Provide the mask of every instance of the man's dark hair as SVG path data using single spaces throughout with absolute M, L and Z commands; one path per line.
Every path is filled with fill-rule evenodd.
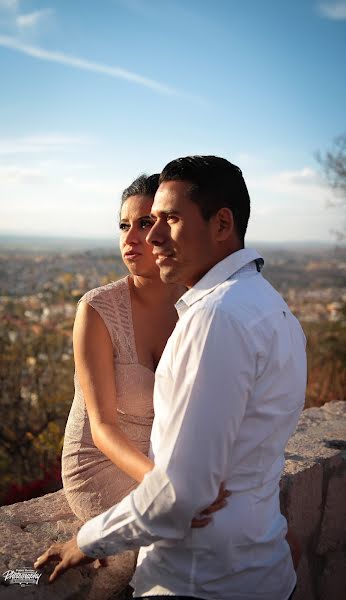
M 167 164 L 160 175 L 159 183 L 170 181 L 185 181 L 191 184 L 189 196 L 199 207 L 202 217 L 207 221 L 221 208 L 228 207 L 232 212 L 236 229 L 242 243 L 245 237 L 250 211 L 250 200 L 247 188 L 241 170 L 235 165 L 223 158 L 212 156 L 189 156 L 174 160 Z
M 139 176 L 123 191 L 121 199 L 121 208 L 124 203 L 130 196 L 143 195 L 154 196 L 158 188 L 159 182 L 159 174 L 155 174 L 148 176 L 144 174 Z

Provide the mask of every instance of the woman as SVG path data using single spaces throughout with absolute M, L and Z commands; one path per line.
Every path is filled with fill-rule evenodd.
M 76 372 L 75 377 L 75 395 L 66 427 L 62 459 L 62 475 L 65 494 L 71 508 L 78 518 L 85 522 L 118 502 L 134 488 L 153 467 L 153 463 L 148 457 L 150 433 L 153 419 L 153 397 L 154 373 L 166 343 L 175 326 L 177 315 L 174 304 L 186 289 L 178 285 L 163 284 L 150 247 L 145 241 L 152 223 L 150 215 L 153 198 L 158 186 L 158 174 L 148 177 L 141 175 L 122 194 L 120 221 L 120 247 L 123 260 L 130 272 L 129 276 L 86 293 L 79 302 L 75 323 L 73 337 Z M 114 557 L 111 563 L 117 566 L 117 577 L 120 588 L 126 583 L 134 567 L 134 553 L 126 553 L 126 557 Z M 221 491 L 221 495 L 212 510 L 223 507 L 225 494 Z M 206 517 L 203 521 L 193 521 L 192 526 L 199 526 L 209 522 Z
M 131 274 L 123 279 L 90 291 L 83 296 L 78 306 L 73 337 L 76 370 L 75 381 L 75 396 L 67 424 L 62 459 L 62 473 L 65 495 L 73 511 L 83 522 L 118 502 L 136 486 L 154 465 L 147 456 L 153 416 L 153 396 L 154 372 L 167 340 L 173 329 L 177 318 L 174 303 L 185 290 L 179 286 L 162 284 L 150 247 L 145 240 L 152 223 L 150 214 L 153 197 L 158 185 L 158 174 L 150 177 L 140 176 L 123 192 L 120 219 L 120 246 L 122 257 Z

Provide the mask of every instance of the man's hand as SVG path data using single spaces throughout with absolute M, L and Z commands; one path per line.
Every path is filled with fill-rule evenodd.
M 231 492 L 225 489 L 225 484 L 222 482 L 219 489 L 218 495 L 212 504 L 201 512 L 199 517 L 196 517 L 192 520 L 191 525 L 192 528 L 200 528 L 204 527 L 210 523 L 212 519 L 209 515 L 213 513 L 218 511 L 227 505 L 227 498 L 231 496 Z
M 34 568 L 39 568 L 51 561 L 59 561 L 54 570 L 49 577 L 49 581 L 52 582 L 64 572 L 70 568 L 89 563 L 96 560 L 84 554 L 77 545 L 76 537 L 75 535 L 72 539 L 65 543 L 58 543 L 54 544 L 43 554 L 37 558 L 34 564 Z

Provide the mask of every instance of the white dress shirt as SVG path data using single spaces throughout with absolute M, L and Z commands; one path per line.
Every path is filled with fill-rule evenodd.
M 88 556 L 101 557 L 141 546 L 135 577 L 135 596 L 154 595 L 185 595 L 214 600 L 286 600 L 297 582 L 288 545 L 285 539 L 287 525 L 279 506 L 279 482 L 284 460 L 284 448 L 297 423 L 304 401 L 306 381 L 305 337 L 299 324 L 281 297 L 257 270 L 255 260 L 260 258 L 255 250 L 243 249 L 229 256 L 214 266 L 196 285 L 184 294 L 177 304 L 179 320 L 167 344 L 156 372 L 154 396 L 155 417 L 151 439 L 155 467 L 134 491 L 116 506 L 85 524 L 78 533 L 78 545 Z M 222 481 L 232 493 L 225 508 L 213 514 L 212 522 L 204 528 L 191 529 L 191 519 L 215 500 Z

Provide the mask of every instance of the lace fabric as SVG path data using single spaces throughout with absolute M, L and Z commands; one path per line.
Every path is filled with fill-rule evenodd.
M 80 302 L 88 302 L 98 313 L 104 322 L 111 338 L 113 349 L 116 394 L 115 419 L 122 430 L 141 452 L 147 454 L 149 449 L 149 441 L 153 417 L 153 399 L 154 373 L 138 363 L 133 326 L 128 276 L 117 281 L 89 291 L 81 298 Z M 83 521 L 95 516 L 118 502 L 136 486 L 136 482 L 123 472 L 102 453 L 94 444 L 91 433 L 90 424 L 83 394 L 77 375 L 75 373 L 75 394 L 66 427 L 62 459 L 62 477 L 66 497 L 74 513 Z

